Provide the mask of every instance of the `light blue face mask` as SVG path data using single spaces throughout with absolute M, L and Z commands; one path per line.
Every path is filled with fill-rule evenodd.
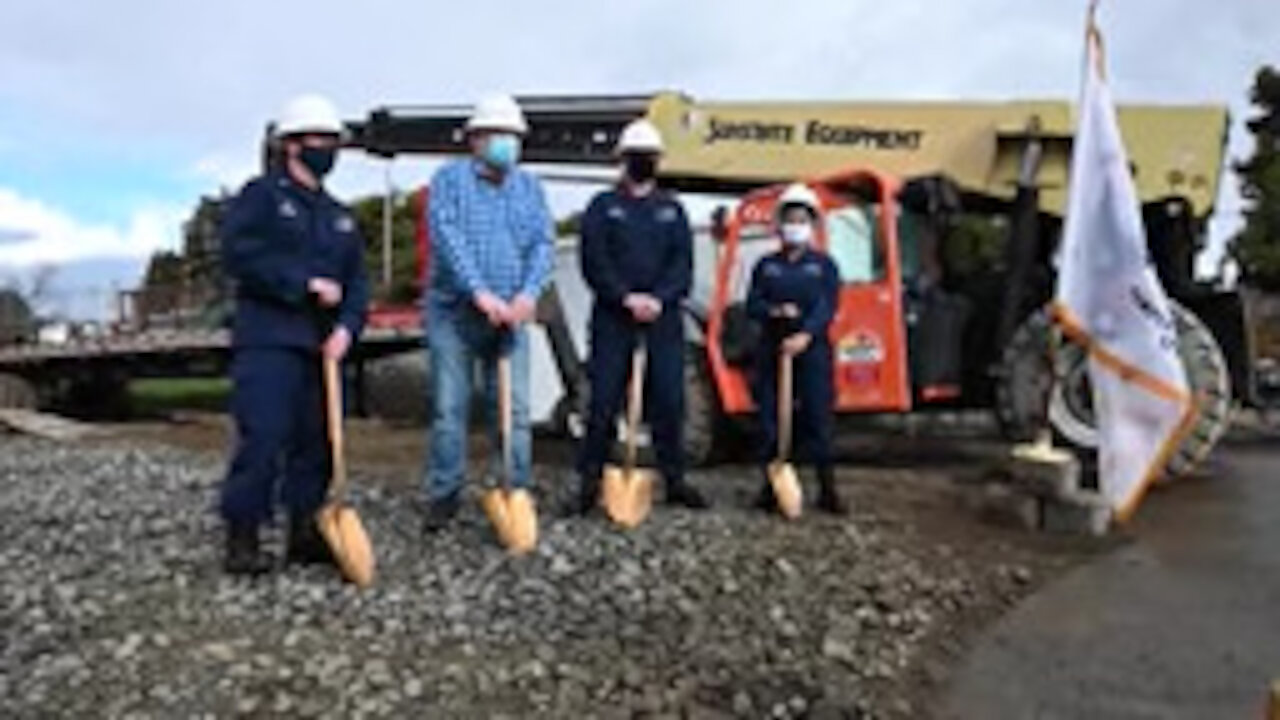
M 492 166 L 498 169 L 508 169 L 519 163 L 521 147 L 519 138 L 512 134 L 496 134 L 489 137 L 484 147 L 484 160 Z
M 814 236 L 814 229 L 812 224 L 808 222 L 801 222 L 799 223 L 786 223 L 781 226 L 781 235 L 784 242 L 789 245 L 796 246 L 807 247 L 813 244 Z

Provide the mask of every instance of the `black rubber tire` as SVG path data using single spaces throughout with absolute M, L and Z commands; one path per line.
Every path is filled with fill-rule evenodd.
M 689 343 L 686 347 L 683 371 L 685 384 L 683 438 L 686 464 L 691 468 L 708 465 L 717 460 L 726 428 L 714 394 L 706 364 L 705 352 L 701 346 Z M 581 442 L 589 410 L 590 396 L 589 382 L 584 382 L 577 395 L 576 409 L 570 414 L 565 403 L 557 407 L 557 413 L 568 437 Z M 621 457 L 625 430 L 622 416 L 618 420 L 618 435 L 612 452 L 615 457 Z M 647 458 L 647 449 L 642 448 L 641 455 Z
M 1179 352 L 1184 360 L 1189 382 L 1196 405 L 1196 414 L 1193 427 L 1187 438 L 1171 458 L 1166 469 L 1166 477 L 1175 478 L 1190 473 L 1205 460 L 1230 428 L 1234 417 L 1232 384 L 1229 365 L 1221 348 L 1209 328 L 1193 313 L 1175 303 L 1174 310 L 1179 329 Z
M 685 402 L 683 437 L 686 463 L 691 467 L 705 466 L 713 463 L 722 447 L 728 427 L 712 383 L 705 350 L 702 346 L 690 343 L 686 345 L 684 366 Z
M 1026 318 L 1017 328 L 1003 352 L 995 387 L 994 411 L 1002 436 L 1012 442 L 1025 442 L 1033 440 L 1042 428 L 1047 414 L 1047 402 L 1052 388 L 1054 376 L 1049 350 L 1051 321 L 1047 310 L 1038 310 Z
M 0 409 L 12 409 L 35 410 L 38 406 L 38 395 L 34 385 L 21 376 L 7 373 L 0 373 Z
M 1083 347 L 1064 339 L 1051 361 L 1048 351 L 1051 321 L 1047 310 L 1040 310 L 1028 317 L 1017 330 L 1005 350 L 1001 371 L 996 387 L 996 416 L 1005 437 L 1013 441 L 1032 440 L 1043 427 L 1047 418 L 1057 440 L 1065 445 L 1090 450 L 1098 447 L 1087 383 L 1086 355 Z M 1178 329 L 1179 352 L 1186 366 L 1192 393 L 1197 400 L 1193 429 L 1165 466 L 1165 477 L 1174 478 L 1187 474 L 1206 458 L 1230 427 L 1232 414 L 1232 393 L 1229 368 L 1220 347 L 1209 329 L 1189 310 L 1175 302 L 1172 306 Z
M 363 390 L 365 394 L 366 408 L 369 415 L 392 422 L 419 425 L 425 424 L 430 403 L 428 384 L 428 364 L 426 352 L 422 350 L 415 350 L 372 360 L 366 364 Z
M 97 421 L 117 421 L 130 419 L 132 411 L 132 403 L 129 391 L 130 376 L 124 368 L 114 368 L 92 372 L 83 372 L 69 381 L 55 403 L 55 409 L 63 414 L 73 418 Z

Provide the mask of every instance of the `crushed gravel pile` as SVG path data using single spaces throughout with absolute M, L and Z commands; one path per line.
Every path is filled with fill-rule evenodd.
M 511 560 L 498 549 L 473 503 L 454 532 L 424 539 L 414 498 L 358 481 L 354 499 L 379 550 L 380 580 L 373 590 L 359 593 L 325 569 L 291 570 L 260 581 L 232 580 L 219 574 L 221 531 L 213 510 L 222 467 L 218 458 L 180 451 L 119 445 L 75 447 L 0 437 L 0 717 L 327 717 L 770 718 L 919 717 L 910 686 L 919 682 L 922 653 L 955 634 L 957 624 L 1027 593 L 1033 574 L 1022 566 L 973 561 L 948 544 L 921 542 L 917 532 L 860 506 L 849 520 L 811 516 L 791 524 L 732 507 L 701 514 L 660 508 L 641 529 L 623 535 L 599 519 L 559 519 L 574 490 L 566 485 L 546 499 L 541 545 L 533 556 Z M 748 495 L 748 478 L 697 478 L 723 501 Z M 544 489 L 555 480 L 541 469 Z

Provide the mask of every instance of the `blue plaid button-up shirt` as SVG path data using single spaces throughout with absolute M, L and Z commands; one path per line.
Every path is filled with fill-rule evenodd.
M 540 181 L 516 167 L 507 172 L 500 184 L 481 177 L 479 160 L 469 158 L 452 162 L 440 169 L 432 179 L 428 215 L 433 251 L 429 288 L 430 300 L 447 307 L 468 301 L 476 292 L 488 291 L 509 302 L 519 293 L 537 299 L 547 281 L 553 265 L 553 226 Z

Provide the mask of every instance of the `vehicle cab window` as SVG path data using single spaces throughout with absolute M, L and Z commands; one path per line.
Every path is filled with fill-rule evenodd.
M 879 238 L 876 229 L 878 215 L 872 206 L 855 204 L 829 211 L 826 216 L 827 249 L 838 270 L 841 281 L 845 284 L 859 284 L 875 282 L 881 279 L 884 269 L 884 263 L 880 257 Z
M 880 213 L 878 205 L 855 204 L 827 212 L 826 229 L 828 240 L 828 251 L 839 272 L 842 283 L 855 285 L 883 281 L 886 272 L 880 231 Z M 898 219 L 899 258 L 904 280 L 910 280 L 920 272 L 920 234 L 922 229 L 921 218 L 909 212 L 900 212 Z

